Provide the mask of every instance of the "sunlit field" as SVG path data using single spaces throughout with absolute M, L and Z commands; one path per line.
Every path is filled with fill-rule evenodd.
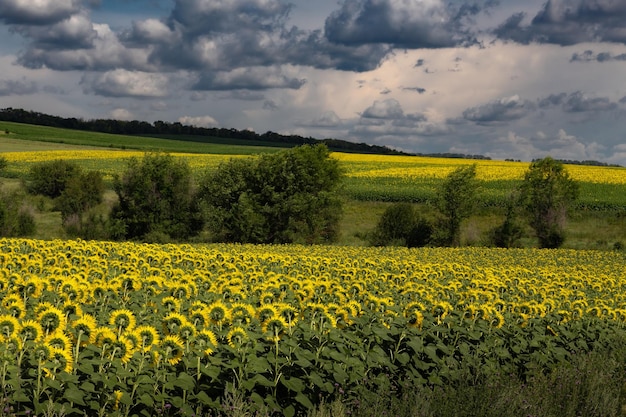
M 502 372 L 531 376 L 538 366 L 547 369 L 567 362 L 574 353 L 602 347 L 624 334 L 626 322 L 625 255 L 616 252 L 471 249 L 426 249 L 216 245 L 201 246 L 16 239 L 1 239 L 0 244 L 0 334 L 0 393 L 18 413 L 33 409 L 38 415 L 48 407 L 74 415 L 161 415 L 168 406 L 185 416 L 218 407 L 225 392 L 238 392 L 262 409 L 279 410 L 286 416 L 312 409 L 320 399 L 357 396 L 365 384 L 383 380 L 433 386 L 453 383 L 468 372 Z

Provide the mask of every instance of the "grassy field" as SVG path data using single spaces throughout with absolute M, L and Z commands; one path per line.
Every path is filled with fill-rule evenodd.
M 224 154 L 252 154 L 264 152 L 274 152 L 281 148 L 258 146 L 236 145 L 219 143 L 224 141 L 218 139 L 216 143 L 204 143 L 158 138 L 107 134 L 96 132 L 90 132 L 31 125 L 0 121 L 0 152 L 38 150 L 43 146 L 42 142 L 62 145 L 58 149 L 73 149 L 73 145 L 127 149 L 147 151 L 158 151 L 172 153 L 201 153 Z M 15 143 L 15 139 L 22 141 L 21 146 L 19 141 Z M 64 146 L 70 144 L 69 148 Z

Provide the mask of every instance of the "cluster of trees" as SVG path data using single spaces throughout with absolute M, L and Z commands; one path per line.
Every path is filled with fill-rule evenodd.
M 342 176 L 338 161 L 331 158 L 329 148 L 322 144 L 302 146 L 253 158 L 235 158 L 195 177 L 187 163 L 166 154 L 146 154 L 142 159 L 132 158 L 123 173 L 114 177 L 113 186 L 117 199 L 109 211 L 102 208 L 105 185 L 101 173 L 82 169 L 72 162 L 59 160 L 41 163 L 32 167 L 25 186 L 29 194 L 47 196 L 61 215 L 63 227 L 70 235 L 90 239 L 140 240 L 154 242 L 183 241 L 194 240 L 247 243 L 330 243 L 338 238 L 342 206 L 339 190 Z M 491 244 L 501 247 L 518 246 L 526 228 L 531 227 L 542 248 L 555 248 L 563 245 L 568 211 L 578 195 L 578 187 L 559 161 L 548 157 L 531 163 L 520 186 L 512 192 L 503 222 L 491 231 Z M 452 171 L 442 184 L 434 203 L 436 216 L 426 217 L 411 203 L 397 203 L 389 206 L 367 237 L 371 245 L 432 246 L 458 246 L 461 242 L 461 225 L 475 213 L 479 199 L 479 183 L 476 178 L 476 164 Z M 24 203 L 24 195 L 15 193 L 0 200 L 0 234 L 7 236 L 27 235 L 35 231 L 33 212 Z M 7 162 L 0 158 L 0 171 Z
M 524 234 L 524 219 L 533 230 L 541 248 L 558 248 L 565 242 L 565 228 L 568 212 L 578 195 L 578 185 L 569 175 L 562 163 L 549 157 L 532 162 L 520 186 L 513 192 L 507 205 L 504 221 L 491 231 L 491 244 L 500 247 L 517 247 Z M 438 214 L 435 219 L 426 219 L 418 213 L 414 206 L 409 203 L 398 203 L 390 206 L 382 215 L 375 230 L 369 236 L 370 242 L 375 245 L 430 246 L 458 246 L 460 242 L 462 222 L 473 214 L 476 210 L 479 188 L 476 178 L 476 165 L 459 168 L 450 173 L 442 185 L 435 203 Z
M 245 243 L 328 243 L 337 239 L 342 207 L 337 191 L 340 185 L 341 175 L 337 160 L 330 158 L 330 152 L 325 145 L 304 146 L 258 157 L 233 159 L 195 178 L 188 164 L 167 154 L 146 154 L 142 159 L 136 158 L 130 160 L 124 172 L 114 177 L 113 186 L 117 199 L 109 211 L 105 213 L 101 205 L 105 189 L 102 173 L 83 170 L 72 162 L 60 160 L 41 163 L 32 167 L 25 186 L 29 193 L 48 197 L 56 210 L 60 211 L 64 229 L 71 235 L 89 239 L 139 240 L 153 242 L 183 241 L 197 239 Z

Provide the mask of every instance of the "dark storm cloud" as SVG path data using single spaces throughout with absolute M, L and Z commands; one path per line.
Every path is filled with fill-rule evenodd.
M 561 105 L 564 101 L 566 99 L 567 95 L 566 93 L 560 93 L 558 94 L 552 94 L 544 98 L 540 98 L 538 101 L 538 106 L 541 108 L 546 108 Z
M 511 16 L 502 24 L 493 31 L 498 38 L 506 40 L 512 40 L 524 44 L 528 44 L 532 42 L 557 44 L 563 46 L 586 42 L 619 42 L 626 43 L 626 2 L 619 0 L 548 0 L 541 9 L 527 25 L 523 23 L 527 15 L 523 12 L 517 13 Z
M 609 52 L 602 52 L 597 54 L 590 50 L 587 50 L 581 53 L 575 53 L 571 56 L 570 62 L 599 62 L 622 61 L 626 61 L 626 53 L 615 55 Z
M 229 72 L 219 72 L 204 74 L 192 88 L 196 90 L 230 90 L 234 89 L 259 90 L 278 88 L 298 89 L 306 83 L 306 80 L 287 76 L 281 73 L 279 68 L 254 67 L 237 69 Z
M 579 91 L 578 92 L 572 93 L 563 104 L 564 111 L 569 112 L 579 112 L 602 111 L 613 110 L 617 108 L 617 104 L 609 100 L 611 99 L 604 97 L 589 97 Z
M 295 125 L 301 127 L 329 128 L 334 128 L 342 126 L 342 120 L 338 117 L 336 113 L 332 111 L 327 111 L 319 117 L 309 121 L 300 122 L 296 122 Z
M 6 80 L 0 79 L 0 96 L 26 95 L 35 93 L 39 91 L 37 84 L 34 82 L 28 82 L 24 80 Z
M 77 14 L 52 25 L 45 26 L 23 25 L 13 28 L 14 32 L 18 33 L 27 38 L 34 39 L 30 49 L 64 50 L 93 47 L 93 43 L 97 37 L 97 33 L 94 29 L 93 25 L 87 16 L 83 14 Z
M 70 17 L 80 10 L 80 1 L 76 0 L 39 0 L 35 2 L 28 0 L 2 0 L 0 3 L 0 21 L 10 25 L 47 25 L 57 23 Z
M 402 90 L 409 91 L 414 91 L 418 93 L 418 94 L 422 94 L 426 92 L 426 89 L 419 87 L 403 87 Z
M 486 124 L 511 121 L 520 119 L 528 115 L 536 108 L 535 104 L 527 100 L 521 99 L 519 96 L 515 95 L 511 97 L 502 98 L 483 105 L 469 108 L 463 112 L 463 117 L 467 120 L 482 124 Z
M 397 0 L 344 0 L 339 9 L 335 11 L 325 20 L 325 33 L 330 42 L 348 45 L 379 44 L 387 44 L 402 48 L 438 48 L 470 45 L 478 43 L 469 27 L 472 18 L 495 4 L 494 2 L 468 3 L 459 4 L 452 2 L 446 3 L 438 1 L 426 2 L 409 2 Z

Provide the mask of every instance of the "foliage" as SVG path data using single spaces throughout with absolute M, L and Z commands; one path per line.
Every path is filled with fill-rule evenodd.
M 456 169 L 448 175 L 442 185 L 438 195 L 437 206 L 441 215 L 441 219 L 436 226 L 436 238 L 438 243 L 446 245 L 457 246 L 460 244 L 460 231 L 462 221 L 471 216 L 475 210 L 477 202 L 477 192 L 479 184 L 476 179 L 476 164 L 468 166 L 463 166 Z
M 81 175 L 81 167 L 70 161 L 58 159 L 49 161 L 41 162 L 31 167 L 28 178 L 27 188 L 30 193 L 43 195 L 52 198 L 57 198 L 62 194 L 70 180 L 74 177 Z
M 530 226 L 534 229 L 541 247 L 546 248 L 556 248 L 562 245 L 565 239 L 564 228 L 567 217 L 567 213 L 578 196 L 579 190 L 577 183 L 572 179 L 563 164 L 549 157 L 532 162 L 524 177 L 524 180 L 520 188 L 520 204 L 524 209 L 529 219 Z
M 145 154 L 142 160 L 135 158 L 129 160 L 126 171 L 122 175 L 114 177 L 114 188 L 119 200 L 112 209 L 111 218 L 117 229 L 124 232 L 122 238 L 131 239 L 150 239 L 160 235 L 160 238 L 184 239 L 198 234 L 202 226 L 202 221 L 193 186 L 191 169 L 188 164 L 167 154 Z
M 32 235 L 36 231 L 36 226 L 33 211 L 29 205 L 25 203 L 25 197 L 18 192 L 4 192 L 0 194 L 0 236 L 11 237 L 20 237 Z
M 522 225 L 519 220 L 519 208 L 517 207 L 518 197 L 514 195 L 512 195 L 506 208 L 505 217 L 503 222 L 491 231 L 491 242 L 497 247 L 507 248 L 518 247 L 520 246 L 520 240 L 524 234 L 524 230 Z
M 79 216 L 91 208 L 101 203 L 105 189 L 104 181 L 101 172 L 93 171 L 81 172 L 68 179 L 63 190 L 56 203 L 57 208 L 61 211 L 62 219 L 67 220 L 70 216 L 75 215 Z
M 412 203 L 394 203 L 385 210 L 378 222 L 375 229 L 369 239 L 371 244 L 377 246 L 397 245 L 401 246 L 416 247 L 424 246 L 429 243 L 432 233 L 432 227 L 427 220 L 423 219 Z
M 209 227 L 216 241 L 252 243 L 309 243 L 331 242 L 337 238 L 341 207 L 341 202 L 337 193 L 341 178 L 341 173 L 337 161 L 331 158 L 328 149 L 323 145 L 299 147 L 273 154 L 266 154 L 254 159 L 234 159 L 219 166 L 217 170 L 207 172 L 201 181 L 199 194 L 206 207 Z

